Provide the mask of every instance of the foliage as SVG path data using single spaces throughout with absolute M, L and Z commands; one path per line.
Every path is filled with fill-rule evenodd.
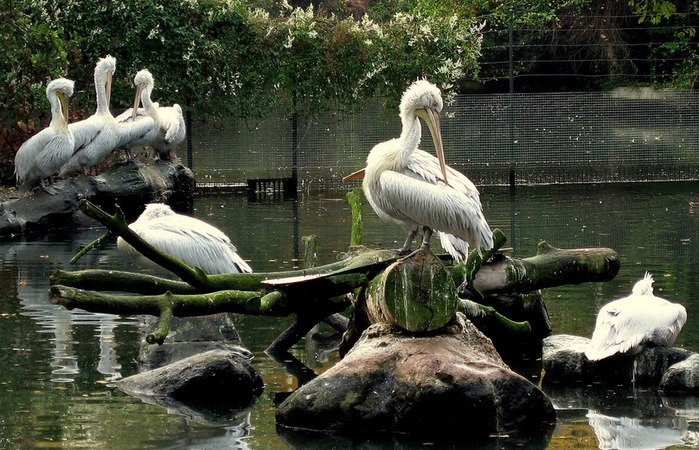
M 158 0 L 2 0 L 12 2 L 17 8 L 6 8 L 0 32 L 8 50 L 5 61 L 19 59 L 20 63 L 6 69 L 3 102 L 15 106 L 16 115 L 2 117 L 4 128 L 17 130 L 27 117 L 33 117 L 34 131 L 48 123 L 44 86 L 51 77 L 64 76 L 76 81 L 76 92 L 71 102 L 72 109 L 84 117 L 94 112 L 93 68 L 98 58 L 110 54 L 118 59 L 111 99 L 112 112 L 117 113 L 131 105 L 133 93 L 132 77 L 140 69 L 147 68 L 155 75 L 154 99 L 162 104 L 180 103 L 196 118 L 223 119 L 231 116 L 258 119 L 282 109 L 299 118 L 307 118 L 329 109 L 355 109 L 369 97 L 380 96 L 394 107 L 406 85 L 418 77 L 427 77 L 447 89 L 460 77 L 475 76 L 480 45 L 479 31 L 470 20 L 401 13 L 380 24 L 365 18 L 357 20 L 315 10 L 312 5 L 304 9 L 277 2 L 277 13 L 255 8 L 246 0 L 189 0 L 181 2 Z M 26 38 L 24 42 L 14 42 L 12 36 L 20 34 Z

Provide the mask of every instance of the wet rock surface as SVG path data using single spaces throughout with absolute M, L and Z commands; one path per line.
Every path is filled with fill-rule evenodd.
M 510 370 L 497 353 L 490 340 L 458 313 L 457 319 L 439 334 L 421 337 L 393 332 L 380 324 L 370 326 L 342 361 L 293 393 L 277 408 L 277 423 L 283 428 L 348 433 L 389 433 L 447 437 L 462 436 L 466 425 L 469 430 L 468 439 L 475 440 L 495 434 L 547 433 L 555 422 L 555 412 L 547 396 L 528 380 Z

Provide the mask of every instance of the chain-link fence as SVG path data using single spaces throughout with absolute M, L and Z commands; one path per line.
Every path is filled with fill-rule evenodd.
M 610 92 L 461 95 L 443 111 L 441 123 L 445 150 L 449 164 L 471 177 L 476 184 L 502 185 L 513 181 L 522 184 L 684 180 L 699 179 L 699 91 L 657 91 L 641 87 L 637 89 L 620 89 Z M 292 124 L 282 114 L 251 126 L 241 121 L 220 129 L 199 122 L 192 125 L 192 147 L 190 164 L 200 186 L 226 186 L 257 178 L 287 178 L 293 176 L 295 160 L 299 189 L 309 191 L 348 188 L 340 182 L 343 176 L 363 167 L 366 156 L 374 144 L 400 135 L 400 122 L 397 111 L 386 112 L 377 104 L 369 105 L 362 113 L 347 117 L 328 115 L 298 128 L 298 145 L 294 146 Z M 423 149 L 433 150 L 427 129 L 423 127 Z

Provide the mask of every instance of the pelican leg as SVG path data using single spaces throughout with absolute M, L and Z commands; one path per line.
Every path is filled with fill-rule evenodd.
M 430 240 L 433 232 L 431 228 L 424 226 L 423 229 L 423 237 L 421 245 L 421 250 L 429 249 L 430 244 Z
M 402 247 L 398 249 L 399 254 L 403 255 L 408 254 L 410 253 L 411 249 L 412 242 L 414 239 L 417 233 L 417 228 L 413 229 L 415 230 L 410 231 L 410 232 L 407 237 L 405 242 Z

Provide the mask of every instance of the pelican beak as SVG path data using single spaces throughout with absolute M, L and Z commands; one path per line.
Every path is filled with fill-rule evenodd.
M 364 179 L 365 173 L 365 169 L 363 168 L 344 177 L 342 179 L 343 182 L 348 181 L 356 180 L 360 180 Z
M 137 116 L 137 111 L 141 101 L 141 95 L 145 88 L 145 85 L 141 84 L 140 83 L 137 87 L 135 96 L 134 101 L 132 113 L 132 120 L 135 121 Z
M 446 165 L 442 141 L 439 114 L 434 108 L 427 107 L 416 112 L 419 118 L 423 119 L 427 125 L 433 140 L 436 153 L 440 166 L 445 184 L 448 184 L 446 169 Z
M 56 93 L 60 103 L 61 111 L 66 123 L 68 122 L 68 103 L 67 96 L 62 92 L 58 91 Z
M 105 90 L 106 94 L 107 108 L 110 109 L 111 92 L 112 80 L 113 75 L 111 72 L 107 72 L 106 78 L 105 81 Z

